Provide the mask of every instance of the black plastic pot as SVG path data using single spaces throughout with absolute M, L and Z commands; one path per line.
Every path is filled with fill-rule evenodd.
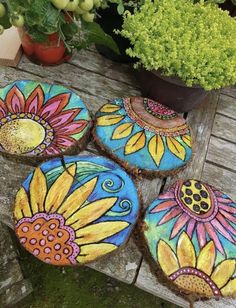
M 123 21 L 123 17 L 117 13 L 117 5 L 115 4 L 111 4 L 109 8 L 103 10 L 99 10 L 97 15 L 101 16 L 95 20 L 101 26 L 105 33 L 109 34 L 111 36 L 118 46 L 120 51 L 120 55 L 115 53 L 114 51 L 107 47 L 100 45 L 96 44 L 96 48 L 100 54 L 111 60 L 122 63 L 131 63 L 135 62 L 135 60 L 131 58 L 126 54 L 125 50 L 130 47 L 130 43 L 128 39 L 124 38 L 120 35 L 118 35 L 114 33 L 114 29 L 119 29 L 119 31 L 122 27 Z
M 148 71 L 144 69 L 136 71 L 137 78 L 140 83 L 140 86 L 142 90 L 143 96 L 153 99 L 165 105 L 178 112 L 187 112 L 197 107 L 202 102 L 209 92 L 200 87 L 188 87 L 183 81 L 176 77 L 163 77 L 159 71 Z

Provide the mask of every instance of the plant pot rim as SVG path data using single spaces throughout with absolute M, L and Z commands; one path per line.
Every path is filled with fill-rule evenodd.
M 204 88 L 198 85 L 188 86 L 186 84 L 182 79 L 177 76 L 165 76 L 163 75 L 161 70 L 159 69 L 157 70 L 150 70 L 151 73 L 155 75 L 161 79 L 165 81 L 176 85 L 181 87 L 190 88 L 203 89 L 201 90 L 207 91 Z M 140 69 L 143 70 L 147 70 L 144 68 Z

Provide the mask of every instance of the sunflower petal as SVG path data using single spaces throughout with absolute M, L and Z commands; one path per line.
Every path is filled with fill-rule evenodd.
M 108 126 L 113 125 L 118 123 L 124 119 L 124 116 L 118 115 L 103 115 L 105 116 L 98 117 L 97 120 L 97 125 L 100 126 Z
M 179 269 L 178 261 L 175 254 L 171 248 L 165 241 L 161 240 L 160 240 L 157 247 L 157 258 L 161 268 L 167 276 L 171 275 Z
M 40 85 L 38 85 L 30 95 L 26 101 L 25 109 L 25 113 L 26 112 L 37 114 L 42 107 L 44 102 L 44 93 Z
M 150 153 L 150 154 L 157 166 L 159 166 L 162 158 L 164 154 L 165 150 L 164 145 L 164 143 L 161 136 L 157 135 L 151 138 L 148 145 L 148 149 Z
M 121 139 L 129 136 L 132 132 L 133 128 L 133 124 L 131 123 L 125 123 L 123 124 L 122 124 L 115 129 L 112 136 L 112 139 Z
M 124 221 L 114 221 L 110 222 L 102 222 L 95 224 L 90 225 L 80 229 L 76 232 L 76 237 L 75 241 L 78 245 L 82 245 L 86 244 L 95 243 L 105 239 L 123 230 L 129 226 L 129 223 L 128 223 Z
M 172 137 L 166 137 L 166 140 L 168 148 L 171 152 L 173 154 L 179 158 L 184 161 L 186 156 L 186 151 L 182 144 L 179 141 Z
M 143 148 L 144 148 L 146 141 L 146 136 L 144 131 L 140 131 L 132 136 L 127 143 L 125 147 L 125 155 L 128 155 L 136 152 Z
M 104 112 L 109 113 L 115 112 L 119 110 L 120 110 L 121 107 L 117 105 L 108 103 L 109 104 L 104 105 L 100 110 L 100 112 Z
M 85 202 L 91 194 L 93 191 L 96 185 L 98 177 L 96 177 L 91 180 L 87 182 L 75 190 L 65 201 L 59 208 L 56 213 L 62 214 L 64 217 L 66 219 L 79 209 Z
M 56 211 L 63 201 L 69 191 L 70 188 L 73 182 L 75 173 L 76 171 L 76 164 L 73 164 L 58 177 L 49 190 L 45 201 L 45 211 L 48 212 L 52 213 Z
M 231 280 L 226 284 L 226 286 L 225 287 L 221 289 L 221 294 L 224 296 L 230 296 L 234 295 L 235 297 L 236 291 L 236 278 L 235 278 Z
M 14 215 L 17 221 L 18 221 L 22 218 L 27 217 L 32 217 L 32 213 L 30 207 L 28 197 L 26 192 L 24 188 L 22 186 L 17 193 L 16 196 L 15 204 Z
M 198 257 L 197 264 L 197 268 L 202 271 L 208 275 L 211 275 L 215 260 L 216 253 L 215 248 L 214 242 L 213 241 L 209 241 L 202 249 Z
M 116 202 L 118 198 L 114 197 L 110 197 L 112 198 L 104 198 L 88 204 L 78 211 L 73 215 L 66 221 L 66 225 L 71 225 L 72 228 L 76 230 L 83 227 L 88 224 L 98 219 L 99 218 L 111 208 L 113 207 L 113 206 Z
M 224 255 L 225 255 L 225 252 L 223 247 L 221 241 L 220 241 L 218 236 L 214 229 L 210 223 L 206 223 L 204 224 L 207 232 L 209 236 L 214 242 L 214 245 L 215 243 L 217 249 Z
M 218 265 L 217 266 L 211 276 L 211 278 L 213 281 L 218 287 L 218 288 L 222 288 L 228 281 L 233 275 L 235 271 L 235 260 L 231 259 L 232 260 L 228 259 L 230 260 L 225 260 Z
M 24 97 L 22 93 L 18 88 L 19 87 L 15 86 L 7 93 L 6 99 L 6 103 L 8 110 L 12 113 L 17 113 L 24 112 L 24 107 L 25 101 Z
M 192 139 L 190 135 L 185 135 L 181 137 L 183 138 L 182 139 L 185 144 L 189 147 L 191 148 L 192 146 Z
M 183 232 L 180 237 L 178 241 L 177 248 L 177 254 L 180 266 L 181 267 L 186 267 L 190 266 L 191 267 L 195 267 L 196 263 L 196 257 L 194 247 L 188 235 L 184 232 Z
M 35 214 L 39 212 L 43 212 L 44 210 L 44 201 L 46 196 L 47 190 L 47 184 L 45 176 L 40 168 L 36 168 L 34 172 L 34 174 L 30 184 L 30 201 L 33 214 Z
M 78 257 L 77 256 L 77 261 L 82 264 L 90 262 L 95 260 L 99 257 L 101 257 L 113 251 L 118 248 L 116 245 L 108 243 L 99 243 L 97 244 L 93 244 L 85 245 L 80 247 L 80 253 Z

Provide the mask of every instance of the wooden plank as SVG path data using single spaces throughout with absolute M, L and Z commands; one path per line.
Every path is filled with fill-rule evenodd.
M 17 303 L 25 297 L 32 292 L 32 286 L 29 280 L 24 279 L 12 285 L 8 288 L 7 287 L 1 295 L 0 293 L 0 307 L 4 308 L 5 307 L 11 307 L 15 304 Z
M 206 162 L 204 166 L 204 168 L 202 176 L 202 180 L 208 183 L 210 183 L 217 188 L 226 193 L 234 200 L 236 201 L 236 188 L 235 190 L 236 184 L 236 174 L 230 171 L 220 167 L 211 164 L 207 162 Z
M 157 278 L 152 273 L 150 270 L 149 266 L 146 261 L 143 261 L 140 269 L 138 278 L 136 284 L 137 287 L 163 299 L 171 302 L 181 307 L 185 307 L 188 308 L 189 306 L 189 302 L 184 299 L 180 296 L 178 296 L 172 292 L 169 288 L 158 282 Z
M 206 155 L 210 138 L 211 136 L 211 132 L 215 116 L 217 106 L 218 102 L 218 93 L 212 92 L 206 99 L 206 101 L 197 109 L 192 110 L 188 115 L 187 120 L 192 129 L 193 138 L 194 142 L 194 151 L 193 158 L 190 164 L 187 165 L 186 169 L 179 173 L 175 176 L 167 179 L 166 188 L 180 178 L 184 179 L 193 178 L 200 179 L 204 165 Z
M 234 119 L 236 119 L 236 98 L 231 97 L 226 95 L 220 95 L 217 111 L 219 113 Z M 236 88 L 235 91 L 236 93 Z
M 53 80 L 58 83 L 62 83 L 66 86 L 72 87 L 80 91 L 86 92 L 88 94 L 96 96 L 98 101 L 100 100 L 116 98 L 117 97 L 132 96 L 140 94 L 140 91 L 136 87 L 114 80 L 110 80 L 109 78 L 102 76 L 98 74 L 78 67 L 70 64 L 69 63 L 65 63 L 59 66 L 51 67 L 46 67 L 38 66 L 30 62 L 27 58 L 23 56 L 21 61 L 18 67 L 23 70 L 36 75 Z M 114 69 L 114 75 L 116 72 Z
M 53 78 L 36 76 L 32 73 L 28 73 L 20 70 L 16 70 L 8 67 L 9 68 L 2 68 L 0 71 L 0 87 L 3 87 L 10 83 L 15 81 L 16 80 L 26 79 L 27 80 L 33 80 L 52 83 L 56 83 L 55 82 Z M 93 110 L 95 111 L 96 110 L 106 102 L 103 98 L 98 98 L 97 96 L 86 93 L 85 91 L 76 89 L 67 85 L 68 88 L 70 88 L 81 97 L 92 114 L 94 113 Z M 63 83 L 58 81 L 58 85 Z
M 216 114 L 216 115 L 212 131 L 212 133 L 214 136 L 228 140 L 229 142 L 233 142 L 236 143 L 236 119 L 232 119 L 224 116 L 220 114 Z
M 128 65 L 115 62 L 105 58 L 97 52 L 86 50 L 82 50 L 79 52 L 75 53 L 69 63 L 76 65 L 80 68 L 82 68 L 88 71 L 91 71 L 101 75 L 107 77 L 111 80 L 119 81 L 137 87 L 137 83 L 132 68 Z
M 10 234 L 6 226 L 0 223 L 0 307 L 5 307 L 8 305 L 13 305 L 16 301 L 20 301 L 21 299 L 32 291 L 32 287 L 29 281 L 24 281 L 22 273 L 17 258 L 16 254 Z
M 229 95 L 228 96 L 236 98 L 236 87 L 234 86 L 235 87 L 225 88 L 220 90 L 221 93 L 225 95 Z
M 217 138 L 212 136 L 210 140 L 208 151 L 207 155 L 206 160 L 223 167 L 236 171 L 236 165 L 235 161 L 236 153 L 236 145 L 227 141 Z
M 0 37 L 0 47 L 1 45 L 0 52 L 0 65 L 7 66 L 17 66 L 20 60 L 22 54 L 21 45 L 21 41 L 19 36 L 18 31 L 15 27 L 11 27 L 10 29 L 5 30 L 3 34 Z
M 111 277 L 112 277 L 126 283 L 131 284 L 135 278 L 138 267 L 139 268 L 141 260 L 141 253 L 136 246 L 132 238 L 131 238 L 127 244 L 122 248 L 118 251 L 104 258 L 89 265 L 88 266 Z

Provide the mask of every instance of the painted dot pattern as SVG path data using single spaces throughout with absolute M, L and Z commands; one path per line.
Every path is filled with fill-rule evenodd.
M 183 204 L 191 211 L 196 214 L 201 215 L 205 214 L 209 211 L 211 210 L 212 206 L 210 195 L 207 189 L 203 184 L 198 181 L 194 180 L 191 180 L 184 182 L 181 188 L 180 193 L 180 199 Z
M 55 265 L 67 265 L 71 264 L 69 258 L 73 253 L 73 248 L 69 242 L 71 235 L 66 229 L 60 230 L 60 221 L 54 218 L 47 220 L 41 217 L 36 215 L 33 222 L 28 221 L 24 221 L 18 226 L 17 231 L 21 243 L 27 246 L 27 250 L 40 259 L 47 263 L 51 263 Z M 75 233 L 74 232 L 71 228 L 71 232 Z M 77 246 L 77 251 L 79 248 Z

